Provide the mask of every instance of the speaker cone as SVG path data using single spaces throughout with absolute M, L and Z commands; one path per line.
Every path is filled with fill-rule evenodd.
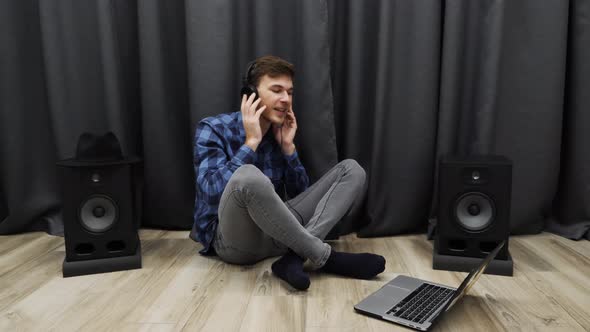
M 81 224 L 87 231 L 98 233 L 104 232 L 111 228 L 117 220 L 118 214 L 118 208 L 115 202 L 107 196 L 103 195 L 92 195 L 86 199 L 80 207 L 79 218 Z
M 471 192 L 462 195 L 457 201 L 455 212 L 457 223 L 466 230 L 475 232 L 484 230 L 492 224 L 495 214 L 495 210 L 492 199 L 482 193 Z

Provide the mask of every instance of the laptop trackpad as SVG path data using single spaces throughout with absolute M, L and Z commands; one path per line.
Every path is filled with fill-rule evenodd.
M 378 291 L 372 295 L 366 298 L 354 307 L 357 309 L 366 312 L 378 315 L 383 315 L 390 309 L 398 303 L 409 294 L 412 292 L 406 289 L 393 286 L 390 285 L 386 285 Z
M 386 285 L 381 291 L 379 295 L 382 296 L 389 298 L 390 300 L 394 300 L 393 304 L 396 302 L 400 301 L 405 298 L 405 297 L 411 293 L 411 290 L 409 289 L 402 288 L 391 285 Z

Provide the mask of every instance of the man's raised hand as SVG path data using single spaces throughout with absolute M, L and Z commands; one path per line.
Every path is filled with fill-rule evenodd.
M 261 100 L 259 97 L 255 100 L 256 94 L 253 93 L 248 97 L 244 94 L 242 98 L 241 106 L 242 120 L 246 136 L 245 144 L 247 145 L 255 151 L 262 140 L 263 135 L 260 123 L 260 116 L 267 106 L 263 106 L 258 109 L 257 108 Z

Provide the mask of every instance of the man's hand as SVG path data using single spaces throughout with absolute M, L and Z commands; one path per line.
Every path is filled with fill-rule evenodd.
M 284 122 L 282 127 L 273 127 L 273 133 L 277 142 L 282 145 L 281 146 L 284 155 L 292 155 L 295 151 L 294 139 L 296 132 L 297 128 L 297 124 L 295 115 L 291 106 L 287 112 Z
M 260 97 L 254 101 L 256 94 L 253 93 L 248 97 L 244 94 L 242 98 L 241 109 L 243 125 L 245 130 L 246 138 L 245 144 L 255 151 L 260 143 L 263 136 L 260 124 L 260 117 L 262 113 L 266 108 L 266 105 L 257 110 L 257 107 L 261 100 Z

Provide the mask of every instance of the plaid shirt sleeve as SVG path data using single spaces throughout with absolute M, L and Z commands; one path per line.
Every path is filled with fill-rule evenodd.
M 296 196 L 300 193 L 306 190 L 309 185 L 309 179 L 304 167 L 298 157 L 298 153 L 296 151 L 290 156 L 285 155 L 286 162 L 287 166 L 285 169 L 285 184 L 286 192 L 289 198 L 292 198 Z
M 254 151 L 246 145 L 242 145 L 231 158 L 225 151 L 222 138 L 209 124 L 202 122 L 197 126 L 194 156 L 194 165 L 197 176 L 197 186 L 203 195 L 203 199 L 209 204 L 218 204 L 224 189 L 233 174 L 241 165 L 254 163 L 256 156 Z

